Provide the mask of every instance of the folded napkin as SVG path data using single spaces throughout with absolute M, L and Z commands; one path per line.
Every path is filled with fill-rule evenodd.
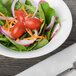
M 15 76 L 55 76 L 60 73 L 69 68 L 73 66 L 73 62 L 76 61 L 76 43 L 74 44 L 73 45 L 69 47 L 54 55 L 41 62 L 26 70 Z M 68 74 L 67 76 L 76 76 L 76 72 L 74 69 L 74 71 Z

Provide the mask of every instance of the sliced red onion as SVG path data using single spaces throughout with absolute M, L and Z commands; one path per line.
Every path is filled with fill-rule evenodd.
M 14 41 L 16 44 L 20 44 L 21 45 L 26 46 L 30 45 L 34 43 L 34 40 L 23 40 L 17 41 L 18 40 Z
M 37 3 L 33 0 L 29 0 L 35 8 L 36 6 L 37 8 Z
M 35 37 L 33 40 L 23 40 L 17 41 L 19 40 L 13 41 L 17 44 L 21 44 L 19 45 L 27 46 L 33 44 L 36 39 Z M 35 34 L 35 36 L 38 36 L 38 34 L 37 30 L 34 30 Z
M 44 0 L 40 0 L 38 4 L 36 4 L 36 8 L 37 7 L 35 12 L 34 13 L 32 17 L 36 17 L 35 16 L 38 10 L 38 5 L 42 2 L 47 2 Z M 32 1 L 33 0 L 31 0 L 31 1 Z
M 20 2 L 25 4 L 26 0 L 19 0 Z
M 2 16 L 0 16 L 0 20 L 4 20 L 6 19 Z M 14 18 L 12 17 L 7 17 L 8 20 L 12 20 Z
M 34 18 L 38 10 L 38 7 L 37 7 L 32 17 Z
M 0 26 L 0 32 L 6 36 L 7 36 L 11 39 L 14 40 L 15 38 L 10 35 L 10 32 L 5 30 Z
M 0 16 L 0 20 L 4 20 L 6 19 L 2 16 Z M 8 20 L 12 20 L 14 18 L 12 17 L 7 17 Z M 17 20 L 14 21 L 17 23 Z
M 18 0 L 14 0 L 12 4 L 11 9 L 13 17 L 15 17 L 15 13 L 14 10 L 15 5 Z
M 39 3 L 40 4 L 42 2 L 47 2 L 44 0 L 40 0 Z
M 50 40 L 54 37 L 59 30 L 61 26 L 61 24 L 59 22 L 56 26 L 54 31 Z
M 38 36 L 38 31 L 36 30 L 32 30 L 35 32 L 35 36 Z
M 53 16 L 51 22 L 47 28 L 46 29 L 46 30 L 50 30 L 53 25 L 54 25 L 55 20 L 55 16 Z
M 34 18 L 39 19 L 39 18 L 35 16 Z

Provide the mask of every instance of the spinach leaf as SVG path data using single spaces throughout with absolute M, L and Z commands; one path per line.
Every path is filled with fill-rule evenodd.
M 45 32 L 47 39 L 48 40 L 50 40 L 52 34 L 52 30 L 53 26 L 50 30 Z
M 13 49 L 11 50 L 22 51 L 31 51 L 37 44 L 38 43 L 31 44 L 33 45 L 25 46 L 25 47 L 21 45 L 14 43 L 14 41 L 13 41 L 8 37 L 6 35 L 6 37 L 9 41 L 10 42 L 14 45 L 12 45 L 7 48 Z
M 27 51 L 31 51 L 32 50 L 36 47 L 38 43 L 36 42 L 31 45 L 25 47 L 27 47 Z
M 4 22 L 2 21 L 0 21 L 0 25 L 3 26 L 4 26 Z
M 38 41 L 38 43 L 36 47 L 35 46 L 33 50 L 35 50 L 44 46 L 48 43 L 48 40 L 46 39 L 41 40 L 43 41 Z
M 14 0 L 0 0 L 0 3 L 3 4 L 4 8 L 5 6 L 7 10 L 8 8 L 8 10 L 11 14 L 11 5 L 13 1 Z
M 7 47 L 12 50 L 19 51 L 19 49 L 14 45 L 10 45 L 12 46 Z
M 51 22 L 52 16 L 56 16 L 55 10 L 51 8 L 47 2 L 43 2 L 39 4 L 39 11 L 40 19 L 44 19 L 44 21 L 40 29 L 39 34 L 40 35 L 46 23 L 48 26 L 50 22 Z M 48 34 L 48 36 L 50 32 L 49 30 Z M 49 39 L 49 36 L 48 37 Z
M 40 19 L 44 19 L 43 25 L 42 23 L 39 33 L 39 35 L 40 35 L 44 27 L 45 23 L 45 16 L 43 10 L 41 6 L 41 4 L 39 4 L 39 13 Z
M 15 6 L 15 10 L 19 10 L 18 9 L 22 10 L 22 4 L 27 12 L 28 13 L 32 13 L 33 14 L 35 12 L 36 8 L 32 6 L 21 3 L 18 1 Z
M 0 41 L 2 41 L 6 42 L 8 40 L 5 38 L 0 38 Z
M 26 37 L 28 33 L 27 32 L 23 34 L 20 38 L 22 41 L 25 37 L 26 39 Z
M 25 4 L 28 5 L 32 6 L 32 3 L 28 0 L 26 0 Z
M 56 13 L 54 9 L 50 7 L 48 3 L 47 2 L 43 2 L 39 4 L 41 5 L 41 6 L 45 15 L 46 23 L 48 26 L 50 24 L 52 17 L 52 16 L 56 16 Z
M 34 13 L 36 9 L 34 6 L 29 5 L 21 3 L 18 1 L 15 6 L 15 10 L 19 10 L 18 9 L 22 10 L 22 5 L 24 5 L 24 7 L 28 14 L 29 13 L 34 14 Z M 35 16 L 39 18 L 40 18 L 39 13 L 38 11 Z
M 0 12 L 7 16 L 11 16 L 11 15 L 7 9 L 0 3 Z
M 14 43 L 14 41 L 13 41 L 8 37 L 6 35 L 6 37 L 11 43 L 17 47 L 19 51 L 27 51 L 26 47 L 23 46 L 18 44 Z
M 48 3 L 47 2 L 43 2 L 41 3 L 40 4 L 42 9 L 44 13 L 45 18 L 45 22 L 46 21 L 44 25 L 42 26 L 41 31 L 39 34 L 42 32 L 42 28 L 43 28 L 45 24 L 49 25 L 51 21 L 52 17 L 52 16 L 56 16 L 56 13 L 54 9 L 50 7 Z M 50 30 L 45 32 L 46 35 L 48 40 L 50 40 L 51 36 L 51 33 L 53 29 L 53 26 Z
M 1 33 L 0 34 L 0 38 L 3 38 L 4 35 Z
M 8 41 L 9 40 L 4 37 L 2 39 L 0 36 L 0 43 L 5 46 L 7 47 L 10 46 L 11 43 Z
M 57 23 L 55 22 L 53 26 L 53 28 L 52 26 L 50 30 L 45 32 L 46 35 L 48 40 L 50 40 L 53 32 Z

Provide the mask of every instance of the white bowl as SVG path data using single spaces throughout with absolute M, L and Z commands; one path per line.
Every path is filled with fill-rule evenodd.
M 62 26 L 60 30 L 55 36 L 52 40 L 53 41 L 51 41 L 45 46 L 37 50 L 32 51 L 28 52 L 19 52 L 11 50 L 10 50 L 7 48 L 1 45 L 0 46 L 0 54 L 8 57 L 17 58 L 32 58 L 41 56 L 49 53 L 53 51 L 63 44 L 65 40 L 66 40 L 70 33 L 72 28 L 72 16 L 70 11 L 66 4 L 65 4 L 63 0 L 46 0 L 50 5 L 51 7 L 55 9 L 57 15 L 60 19 L 64 19 L 66 20 L 61 22 L 61 26 Z M 40 0 L 35 0 L 33 1 L 37 2 Z

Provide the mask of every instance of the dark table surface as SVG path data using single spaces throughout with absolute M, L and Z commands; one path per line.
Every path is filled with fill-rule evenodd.
M 14 75 L 19 73 L 20 72 L 21 72 L 26 69 L 30 67 L 43 60 L 49 57 L 50 56 L 54 55 L 55 54 L 65 48 L 74 43 L 76 43 L 76 0 L 64 0 L 69 7 L 72 13 L 73 17 L 73 28 L 71 33 L 69 37 L 63 45 L 51 53 L 48 54 L 44 56 L 38 58 L 28 59 L 23 59 L 19 60 L 21 59 L 16 59 L 10 58 L 3 56 L 0 55 L 0 76 L 14 76 Z

